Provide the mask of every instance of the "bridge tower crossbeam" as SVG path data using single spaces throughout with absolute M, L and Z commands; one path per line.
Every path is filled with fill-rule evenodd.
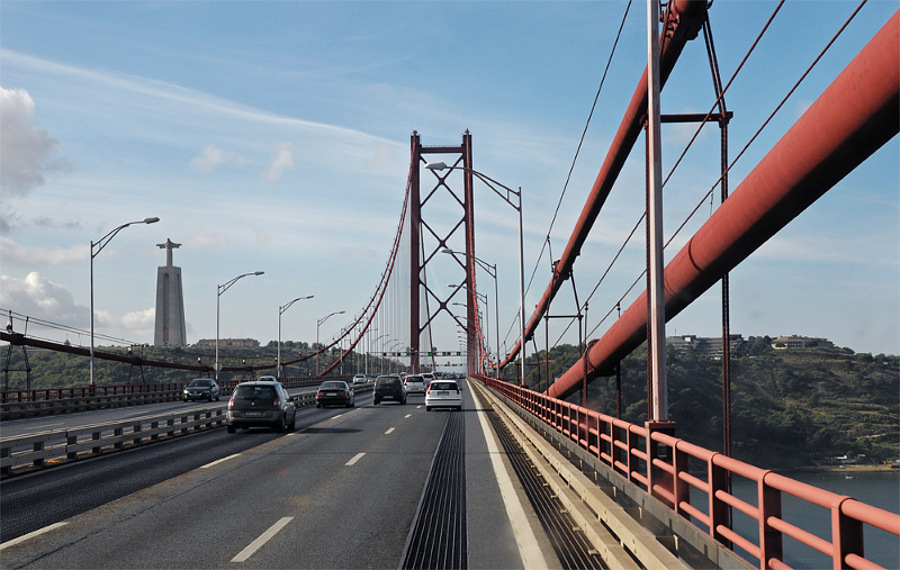
M 429 330 L 436 317 L 444 312 L 466 331 L 467 343 L 467 366 L 470 373 L 479 369 L 478 324 L 477 300 L 475 296 L 475 264 L 472 141 L 471 135 L 467 130 L 462 137 L 462 143 L 457 146 L 423 146 L 417 131 L 411 135 L 412 164 L 410 206 L 410 342 L 411 351 L 410 372 L 419 372 L 422 334 Z M 459 287 L 466 291 L 466 324 L 461 323 L 449 308 L 449 297 L 443 292 L 444 284 L 437 287 L 428 285 L 426 277 L 426 268 L 442 250 L 452 248 L 450 242 L 461 230 L 465 244 L 465 260 L 458 259 L 464 269 L 464 277 Z M 462 169 L 463 183 L 462 195 L 445 182 L 448 175 L 442 176 L 437 174 L 434 186 L 424 192 L 421 186 L 420 169 L 427 161 L 425 155 L 442 155 L 447 163 Z M 460 207 L 461 217 L 447 228 L 448 219 L 441 220 L 444 230 L 438 227 L 437 220 L 430 222 L 422 213 L 423 207 L 441 191 L 447 192 Z M 429 306 L 432 299 L 439 305 L 422 319 L 422 300 Z M 425 247 L 425 235 L 430 236 L 428 248 Z M 457 156 L 452 161 L 447 156 Z

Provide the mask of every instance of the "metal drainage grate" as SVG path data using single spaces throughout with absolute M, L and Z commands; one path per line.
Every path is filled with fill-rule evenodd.
M 399 569 L 467 569 L 465 449 L 464 415 L 460 413 L 450 413 L 432 463 L 423 493 L 404 551 Z
M 492 408 L 488 415 L 508 457 L 562 565 L 564 569 L 606 568 L 602 559 L 566 511 L 561 503 L 551 491 L 549 486 L 524 452 L 507 427 Z

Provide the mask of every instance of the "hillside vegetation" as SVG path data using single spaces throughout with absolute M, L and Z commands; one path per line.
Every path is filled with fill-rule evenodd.
M 773 350 L 768 336 L 751 339 L 731 360 L 732 456 L 761 467 L 783 469 L 835 463 L 833 458 L 846 456 L 852 462 L 880 464 L 900 459 L 900 358 L 894 356 L 855 354 L 848 350 Z M 690 351 L 679 353 L 670 348 L 667 354 L 667 376 L 670 419 L 677 421 L 677 435 L 709 449 L 721 451 L 723 447 L 722 362 L 705 358 Z M 641 425 L 647 418 L 647 352 L 642 348 L 621 362 L 622 418 Z M 614 377 L 597 379 L 588 386 L 588 406 L 609 415 L 616 416 L 616 381 Z M 578 354 L 573 346 L 560 346 L 550 351 L 551 377 L 557 377 L 577 360 Z M 541 387 L 547 381 L 543 365 L 541 371 Z M 580 404 L 581 394 L 568 398 Z M 537 384 L 536 373 L 529 375 Z

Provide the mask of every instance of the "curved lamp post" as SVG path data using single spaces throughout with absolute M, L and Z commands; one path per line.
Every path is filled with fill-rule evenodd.
M 499 380 L 499 367 L 500 359 L 499 336 L 499 320 L 498 311 L 497 282 L 496 276 L 494 273 L 495 289 L 495 323 L 496 337 L 495 335 L 497 356 L 496 378 Z M 488 305 L 488 299 L 487 295 L 481 294 L 474 290 L 470 291 L 480 298 L 483 298 L 485 305 Z M 485 311 L 485 327 L 488 331 L 489 335 L 489 324 L 487 321 L 487 316 L 489 312 L 489 307 L 486 306 Z M 453 288 L 458 288 L 459 286 L 448 283 L 448 287 Z M 471 290 L 467 287 L 463 286 L 467 290 Z M 490 354 L 488 354 L 488 360 L 490 360 Z
M 379 353 L 384 352 L 378 350 L 378 341 L 390 336 L 388 333 L 384 333 L 373 340 L 371 344 L 374 344 L 375 352 L 381 354 Z M 379 355 L 379 373 L 384 373 L 384 357 Z M 382 348 L 384 344 L 382 341 Z
M 276 377 L 280 380 L 282 376 L 281 351 L 281 317 L 284 312 L 297 301 L 302 300 L 310 299 L 314 297 L 313 295 L 307 295 L 309 296 L 299 297 L 294 299 L 288 303 L 282 306 L 279 306 L 278 325 L 278 337 L 277 356 Z
M 497 330 L 496 334 L 497 348 L 497 359 L 496 378 L 499 379 L 500 358 L 499 335 L 499 317 L 498 308 L 499 304 L 498 287 L 497 267 L 484 261 L 471 254 L 472 259 L 477 263 L 494 279 L 495 285 L 495 325 Z M 441 253 L 453 254 L 470 255 L 463 252 L 459 252 L 444 248 Z M 524 336 L 522 336 L 522 346 L 524 347 Z M 487 304 L 487 298 L 485 294 L 485 303 Z M 476 291 L 472 291 L 477 295 L 480 294 Z M 523 363 L 524 361 L 524 348 L 523 349 Z M 524 334 L 524 327 L 521 332 Z M 468 291 L 468 287 L 462 286 L 466 288 Z M 447 285 L 451 287 L 454 285 Z
M 342 310 L 333 312 L 317 320 L 316 349 L 316 376 L 319 377 L 319 355 L 321 348 L 319 345 L 319 329 L 322 324 L 332 316 L 346 313 Z
M 241 279 L 248 276 L 257 276 L 265 273 L 262 271 L 255 271 L 242 274 L 230 280 L 223 284 L 217 286 L 216 330 L 215 359 L 215 379 L 218 384 L 219 378 L 219 373 L 221 366 L 219 362 L 219 341 L 220 319 L 220 296 L 226 291 L 236 282 Z
M 92 388 L 95 384 L 95 378 L 94 355 L 95 351 L 94 334 L 94 308 L 93 279 L 93 260 L 112 239 L 121 230 L 131 225 L 140 224 L 151 224 L 159 221 L 159 217 L 148 217 L 141 220 L 133 221 L 121 225 L 115 228 L 102 237 L 97 242 L 91 241 L 90 246 L 90 338 L 91 342 L 90 351 L 90 385 Z
M 525 330 L 526 326 L 524 308 L 524 260 L 522 202 L 522 194 L 521 187 L 516 191 L 477 171 L 469 168 L 458 166 L 449 166 L 443 162 L 426 163 L 425 168 L 433 171 L 454 170 L 460 170 L 470 173 L 483 182 L 509 205 L 515 209 L 518 213 L 519 239 L 519 283 L 520 319 L 520 348 L 522 361 L 520 383 L 524 388 L 526 379 L 525 368 Z M 510 199 L 510 195 L 517 197 L 517 204 Z M 505 190 L 505 194 L 498 190 L 496 185 Z

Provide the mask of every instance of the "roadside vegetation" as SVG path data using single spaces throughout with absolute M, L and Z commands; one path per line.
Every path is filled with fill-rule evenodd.
M 731 358 L 732 456 L 760 467 L 778 469 L 857 464 L 891 464 L 900 457 L 900 357 L 854 353 L 849 349 L 819 350 L 774 350 L 769 337 L 751 337 Z M 677 422 L 677 436 L 712 450 L 723 450 L 722 419 L 723 415 L 722 362 L 688 351 L 681 353 L 669 348 L 667 354 L 667 376 L 670 419 Z M 643 346 L 621 362 L 621 417 L 627 421 L 641 424 L 647 419 L 647 355 Z M 588 407 L 612 416 L 617 416 L 616 377 L 603 377 L 588 385 Z M 574 346 L 562 345 L 550 350 L 550 378 L 557 378 L 581 356 Z M 542 387 L 546 384 L 546 364 L 541 364 L 539 374 L 530 370 L 529 381 Z M 547 356 L 542 351 L 533 360 L 546 362 Z M 581 393 L 569 397 L 569 401 L 581 403 Z

